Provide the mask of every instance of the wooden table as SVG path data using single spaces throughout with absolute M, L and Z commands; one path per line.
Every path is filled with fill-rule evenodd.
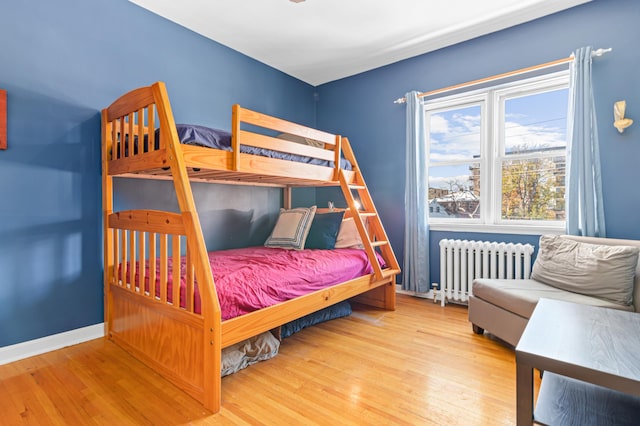
M 533 420 L 533 368 L 554 373 L 640 397 L 640 314 L 638 313 L 602 308 L 543 298 L 538 303 L 516 347 L 517 390 L 517 425 L 531 425 Z

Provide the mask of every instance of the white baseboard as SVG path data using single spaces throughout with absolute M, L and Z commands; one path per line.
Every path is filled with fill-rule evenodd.
M 0 365 L 7 364 L 12 362 L 48 352 L 69 346 L 81 343 L 98 338 L 104 337 L 104 323 L 93 325 L 25 342 L 0 348 Z

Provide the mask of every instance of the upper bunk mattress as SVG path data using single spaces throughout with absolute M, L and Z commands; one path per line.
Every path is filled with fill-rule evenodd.
M 193 145 L 232 152 L 231 142 L 232 136 L 230 132 L 198 125 L 186 124 L 176 124 L 176 129 L 181 144 Z M 321 159 L 250 146 L 240 144 L 240 152 L 243 153 L 261 156 L 329 167 L 334 167 L 334 161 L 326 161 Z M 340 167 L 345 170 L 352 170 L 352 166 L 348 160 L 342 158 L 340 162 Z M 160 135 L 159 129 L 155 130 L 155 147 L 158 148 Z M 134 153 L 138 152 L 137 136 L 134 141 Z M 148 149 L 148 143 L 145 135 L 144 148 L 145 153 Z M 296 139 L 288 138 L 285 135 L 278 135 L 283 139 L 291 141 Z M 128 151 L 128 144 L 125 140 L 125 151 Z M 117 149 L 118 157 L 121 155 Z
M 324 250 L 309 249 L 301 250 L 291 250 L 261 246 L 208 252 L 208 255 L 221 308 L 222 320 L 229 319 L 353 279 L 372 273 L 373 269 L 364 250 L 355 248 Z M 186 258 L 181 258 L 181 306 L 185 305 Z M 172 286 L 171 282 L 172 272 L 171 258 L 169 258 L 168 285 L 168 301 L 171 302 Z M 195 286 L 194 309 L 197 314 L 201 312 L 199 291 Z M 148 272 L 145 279 L 145 290 L 148 291 Z M 378 255 L 380 263 L 384 266 L 384 260 Z

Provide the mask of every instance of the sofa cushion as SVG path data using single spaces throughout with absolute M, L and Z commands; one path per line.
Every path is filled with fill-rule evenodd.
M 540 239 L 539 252 L 533 267 L 531 278 L 535 280 L 560 289 L 595 297 L 626 306 L 632 305 L 635 271 L 638 260 L 639 248 L 628 246 L 615 246 L 592 244 L 565 239 L 557 235 L 542 235 Z
M 493 304 L 522 317 L 529 318 L 539 299 L 543 297 L 552 299 L 597 306 L 633 311 L 633 306 L 622 305 L 606 300 L 563 290 L 532 279 L 515 280 L 511 279 L 491 279 L 486 278 L 473 280 L 472 289 L 473 296 Z

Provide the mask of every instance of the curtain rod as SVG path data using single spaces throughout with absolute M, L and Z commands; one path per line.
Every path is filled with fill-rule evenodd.
M 492 76 L 479 79 L 426 92 L 418 94 L 419 99 L 420 98 L 447 92 L 484 83 L 537 70 L 548 68 L 573 61 L 574 57 L 572 55 L 568 57 L 559 59 L 541 64 L 499 74 Z M 591 57 L 598 57 L 613 50 L 610 48 L 601 48 L 593 51 L 592 50 Z M 394 103 L 399 104 L 406 103 L 406 97 L 402 97 L 395 100 Z

